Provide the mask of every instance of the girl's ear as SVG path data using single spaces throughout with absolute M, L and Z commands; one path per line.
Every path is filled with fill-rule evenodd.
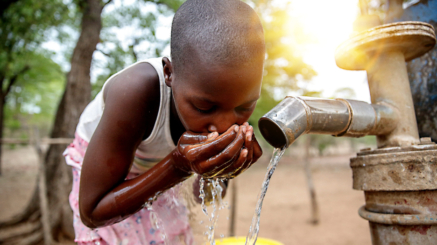
M 171 87 L 172 86 L 173 70 L 172 64 L 170 60 L 166 57 L 165 56 L 162 60 L 163 64 L 163 71 L 166 85 L 169 87 Z

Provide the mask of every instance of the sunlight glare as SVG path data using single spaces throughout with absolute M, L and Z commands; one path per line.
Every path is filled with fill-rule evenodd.
M 322 90 L 323 97 L 330 97 L 335 96 L 336 90 L 347 87 L 352 88 L 355 92 L 354 99 L 370 101 L 370 96 L 368 90 L 366 79 L 366 75 L 364 71 L 346 71 L 339 68 L 335 65 L 334 55 L 336 47 L 352 35 L 353 29 L 353 22 L 359 13 L 358 0 L 334 0 L 330 1 L 322 0 L 291 0 L 290 17 L 290 25 L 297 21 L 302 26 L 304 33 L 310 37 L 310 41 L 300 44 L 302 47 L 301 54 L 304 60 L 307 64 L 311 65 L 318 75 L 312 78 L 312 82 L 308 87 L 313 90 Z

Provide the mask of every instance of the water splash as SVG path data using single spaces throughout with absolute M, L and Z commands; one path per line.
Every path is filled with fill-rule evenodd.
M 209 221 L 206 225 L 207 231 L 203 234 L 205 234 L 210 245 L 215 245 L 214 234 L 215 236 L 215 228 L 217 224 L 219 216 L 219 211 L 226 208 L 228 204 L 222 200 L 223 189 L 222 185 L 226 179 L 217 178 L 213 179 L 209 179 L 205 180 L 202 176 L 199 181 L 199 185 L 200 189 L 199 193 L 199 197 L 202 201 L 201 205 L 203 213 L 207 216 Z M 211 209 L 209 213 L 207 207 L 205 203 L 205 197 L 206 197 L 204 188 L 206 183 L 206 189 L 211 191 L 211 199 L 209 203 L 212 210 Z
M 149 212 L 149 217 L 152 227 L 155 231 L 159 231 L 161 234 L 161 238 L 164 242 L 165 245 L 171 245 L 168 240 L 168 238 L 166 235 L 165 229 L 161 220 L 158 216 L 157 212 L 154 210 L 152 205 L 154 200 L 155 202 L 159 194 L 158 194 L 153 197 L 154 198 L 149 198 L 148 202 L 145 203 L 145 205 L 147 209 Z
M 199 197 L 201 200 L 201 207 L 204 214 L 209 217 L 209 215 L 207 211 L 207 208 L 205 204 L 205 192 L 204 190 L 205 180 L 202 176 L 199 181 Z
M 279 161 L 283 155 L 285 151 L 285 147 L 281 149 L 278 148 L 274 149 L 273 155 L 267 168 L 267 170 L 261 190 L 258 196 L 258 201 L 249 231 L 248 236 L 247 234 L 245 245 L 255 245 L 258 236 L 261 211 L 264 198 L 266 194 L 269 184 L 271 178 L 276 168 Z
M 95 245 L 101 245 L 101 244 L 100 240 L 96 240 L 98 241 L 95 241 Z M 95 232 L 98 233 L 98 229 L 94 229 Z

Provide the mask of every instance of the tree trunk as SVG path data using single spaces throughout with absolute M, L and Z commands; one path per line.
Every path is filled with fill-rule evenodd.
M 3 96 L 3 92 L 0 96 L 0 138 L 4 137 L 3 136 L 4 118 L 4 110 L 5 100 L 5 96 Z M 0 177 L 2 174 L 2 144 L 0 141 Z
M 51 137 L 73 138 L 75 133 L 75 129 L 81 113 L 89 102 L 91 98 L 90 70 L 93 54 L 100 39 L 101 23 L 101 13 L 105 5 L 99 0 L 82 0 L 79 4 L 82 11 L 81 33 L 74 50 L 71 61 L 71 69 L 67 76 L 67 80 L 66 87 L 57 111 Z M 62 154 L 67 145 L 56 145 L 50 145 L 45 157 L 45 169 L 48 203 L 48 208 L 50 211 L 49 221 L 53 238 L 50 240 L 57 241 L 68 239 L 73 239 L 74 235 L 73 227 L 72 212 L 68 200 L 68 194 L 71 189 L 71 170 L 66 164 Z M 29 226 L 26 234 L 15 235 L 14 237 L 0 237 L 0 244 L 34 244 L 42 241 L 42 226 L 39 220 L 40 214 L 38 192 L 37 187 L 34 195 L 25 211 L 7 222 L 0 224 L 0 228 L 11 230 L 19 226 Z
M 86 106 L 90 101 L 91 95 L 90 70 L 93 54 L 99 41 L 101 27 L 101 13 L 104 6 L 101 0 L 84 0 L 85 4 L 83 8 L 82 25 L 82 30 L 71 59 L 71 69 L 68 74 L 66 88 L 58 108 L 51 137 L 56 138 L 73 138 L 80 115 Z M 68 201 L 68 194 L 71 189 L 71 173 L 70 169 L 66 164 L 62 154 L 65 149 L 65 145 L 51 145 L 47 152 L 45 160 L 46 168 L 47 185 L 50 215 L 50 221 L 55 241 L 63 235 L 70 237 L 74 237 L 74 233 L 72 229 L 72 213 Z

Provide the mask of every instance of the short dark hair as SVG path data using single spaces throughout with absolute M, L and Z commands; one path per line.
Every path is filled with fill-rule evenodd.
M 250 61 L 254 54 L 264 57 L 265 49 L 263 31 L 261 23 L 255 11 L 248 5 L 238 0 L 187 0 L 178 10 L 175 15 L 172 23 L 171 36 L 171 54 L 173 66 L 176 73 L 185 63 L 192 62 L 193 54 L 193 50 L 209 61 L 219 65 L 229 65 L 237 63 L 246 63 Z

